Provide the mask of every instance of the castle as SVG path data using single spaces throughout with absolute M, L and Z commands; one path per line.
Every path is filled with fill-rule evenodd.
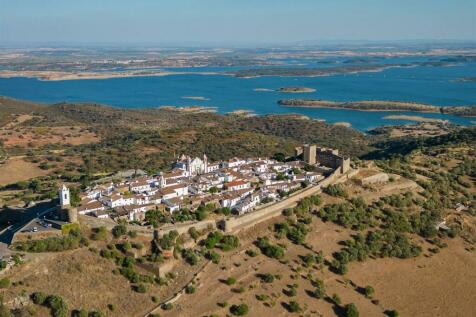
M 295 147 L 295 156 L 297 157 L 302 155 L 304 162 L 310 165 L 315 165 L 317 164 L 336 169 L 340 168 L 341 173 L 346 173 L 350 168 L 350 158 L 339 155 L 339 151 L 336 149 L 318 147 L 315 145 L 306 144 L 301 147 Z

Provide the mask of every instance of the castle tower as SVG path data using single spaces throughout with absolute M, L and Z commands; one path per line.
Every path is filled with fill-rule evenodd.
M 316 164 L 316 145 L 311 145 L 308 144 L 304 145 L 303 153 L 304 155 L 304 161 L 308 164 L 312 165 Z
M 68 221 L 71 223 L 78 223 L 78 215 L 77 208 L 73 207 L 69 207 L 67 211 L 68 217 Z
M 68 188 L 63 184 L 59 191 L 59 195 L 60 205 L 62 208 L 65 207 L 69 207 L 70 205 L 70 192 Z

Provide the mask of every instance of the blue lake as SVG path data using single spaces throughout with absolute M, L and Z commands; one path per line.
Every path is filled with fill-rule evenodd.
M 179 71 L 186 71 L 190 74 L 158 77 L 138 77 L 92 80 L 46 81 L 27 78 L 0 79 L 0 95 L 46 103 L 69 102 L 92 102 L 127 108 L 156 107 L 164 105 L 183 106 L 197 105 L 217 107 L 218 112 L 224 113 L 240 109 L 252 110 L 257 114 L 269 114 L 298 113 L 331 123 L 347 121 L 355 128 L 363 131 L 382 125 L 411 123 L 407 121 L 382 119 L 389 114 L 405 114 L 447 119 L 454 123 L 469 125 L 476 118 L 466 118 L 436 114 L 397 112 L 366 112 L 346 110 L 293 108 L 279 106 L 276 101 L 287 98 L 311 98 L 341 101 L 374 100 L 392 100 L 425 103 L 443 106 L 476 104 L 476 82 L 460 82 L 458 78 L 476 76 L 476 62 L 448 67 L 421 66 L 410 68 L 393 68 L 378 72 L 316 77 L 275 77 L 239 78 L 223 75 L 202 75 L 195 72 L 218 71 L 227 71 L 231 68 L 212 68 L 172 69 Z M 275 90 L 287 86 L 303 86 L 316 89 L 315 93 L 297 94 L 287 94 L 274 91 L 254 91 L 258 88 Z M 187 96 L 203 97 L 208 100 L 183 99 Z

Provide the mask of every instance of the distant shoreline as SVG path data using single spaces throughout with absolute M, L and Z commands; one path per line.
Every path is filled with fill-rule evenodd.
M 147 71 L 141 70 L 102 72 L 77 72 L 55 71 L 20 71 L 0 70 L 0 78 L 13 78 L 18 77 L 31 78 L 35 78 L 41 81 L 60 81 L 75 80 L 110 79 L 119 78 L 142 77 L 158 77 L 178 75 L 186 75 L 190 74 L 197 75 L 228 75 L 224 73 L 210 72 L 181 72 L 159 71 Z

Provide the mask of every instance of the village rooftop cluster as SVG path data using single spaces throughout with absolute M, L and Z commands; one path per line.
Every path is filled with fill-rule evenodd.
M 302 148 L 296 148 L 296 159 L 288 162 L 281 162 L 273 159 L 251 158 L 247 159 L 235 158 L 226 161 L 216 162 L 209 162 L 206 154 L 201 158 L 182 155 L 174 162 L 170 171 L 151 176 L 147 175 L 89 188 L 81 194 L 81 203 L 77 210 L 79 215 L 89 215 L 101 218 L 124 219 L 128 221 L 143 222 L 147 210 L 158 210 L 172 215 L 184 209 L 194 211 L 201 206 L 212 206 L 216 208 L 227 208 L 234 213 L 240 215 L 251 211 L 261 204 L 273 202 L 282 199 L 291 193 L 309 185 L 315 184 L 324 179 L 326 175 L 335 170 L 339 166 L 328 166 L 333 164 L 320 164 L 316 156 L 316 146 L 304 149 L 304 159 L 297 159 L 303 156 Z M 336 150 L 325 150 L 320 152 L 336 156 Z M 328 159 L 321 160 L 328 163 Z

